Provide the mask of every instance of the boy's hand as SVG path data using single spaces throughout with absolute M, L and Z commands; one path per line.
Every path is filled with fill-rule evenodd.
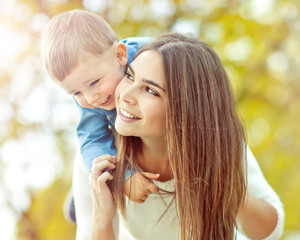
M 157 174 L 146 172 L 137 172 L 127 179 L 124 184 L 123 190 L 126 196 L 131 200 L 138 203 L 143 203 L 147 198 L 149 194 L 158 192 L 158 187 L 153 184 L 150 180 L 155 180 L 159 178 L 159 174 Z

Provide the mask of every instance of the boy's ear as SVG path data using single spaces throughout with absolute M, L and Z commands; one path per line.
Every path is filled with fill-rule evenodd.
M 128 58 L 126 46 L 124 43 L 120 42 L 115 46 L 115 52 L 117 59 L 117 60 L 120 64 L 122 66 L 126 66 L 127 64 Z

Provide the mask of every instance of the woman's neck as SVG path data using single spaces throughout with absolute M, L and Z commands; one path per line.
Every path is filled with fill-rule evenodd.
M 173 177 L 171 167 L 169 163 L 169 161 L 167 147 L 165 139 L 161 140 L 155 139 L 156 140 L 150 139 L 152 140 L 146 139 L 142 139 L 142 150 L 138 157 L 138 161 L 141 168 L 145 171 L 153 173 L 159 173 L 160 175 L 159 180 L 161 181 L 165 181 L 169 180 Z

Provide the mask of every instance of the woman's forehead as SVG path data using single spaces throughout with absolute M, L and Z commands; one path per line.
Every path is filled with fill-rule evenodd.
M 161 56 L 157 51 L 151 50 L 146 50 L 138 55 L 130 65 L 133 72 L 134 71 L 135 76 L 140 78 L 149 79 L 155 81 L 159 84 L 165 86 L 165 75 L 163 61 Z

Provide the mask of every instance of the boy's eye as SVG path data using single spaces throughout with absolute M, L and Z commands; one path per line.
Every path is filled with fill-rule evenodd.
M 146 91 L 151 94 L 155 96 L 159 96 L 159 94 L 155 91 L 152 89 L 148 87 L 146 87 Z
M 73 95 L 74 97 L 79 95 L 81 93 L 79 92 L 75 92 Z
M 92 86 L 98 83 L 99 81 L 99 79 L 96 80 L 90 83 L 90 86 Z

